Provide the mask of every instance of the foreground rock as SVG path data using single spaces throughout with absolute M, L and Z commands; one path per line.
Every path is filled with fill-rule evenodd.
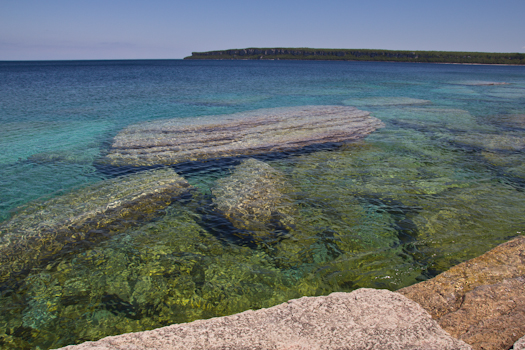
M 514 344 L 513 349 L 514 350 L 525 350 L 525 336 L 524 336 L 521 338 Z
M 250 231 L 256 240 L 269 237 L 272 231 L 280 229 L 290 229 L 293 225 L 293 202 L 286 192 L 291 192 L 291 187 L 287 185 L 283 174 L 266 163 L 253 159 L 246 159 L 238 166 L 230 176 L 217 181 L 217 187 L 211 190 L 215 197 L 214 202 L 218 210 L 237 228 Z
M 161 164 L 175 164 L 181 162 L 242 155 L 284 151 L 297 149 L 308 145 L 356 140 L 364 137 L 384 125 L 380 120 L 370 116 L 368 112 L 359 110 L 353 107 L 337 106 L 304 106 L 296 107 L 263 109 L 227 115 L 192 118 L 179 118 L 139 124 L 128 127 L 117 135 L 104 162 L 114 165 L 128 165 L 139 166 Z
M 114 232 L 131 225 L 134 220 L 146 220 L 158 214 L 157 211 L 169 205 L 173 198 L 187 191 L 190 185 L 170 168 L 152 171 L 148 171 L 104 181 L 89 187 L 54 198 L 44 202 L 34 202 L 18 212 L 13 218 L 0 225 L 0 283 L 27 271 L 41 262 L 49 259 L 62 251 L 71 249 L 74 245 L 98 240 Z
M 293 349 L 297 350 L 338 349 L 472 349 L 465 343 L 453 338 L 443 331 L 419 305 L 398 294 L 384 290 L 361 289 L 350 293 L 336 293 L 323 297 L 303 297 L 271 308 L 245 312 L 230 316 L 165 327 L 151 331 L 108 337 L 101 340 L 63 348 L 71 350 L 100 349 L 249 349 Z
M 430 280 L 397 291 L 422 305 L 443 328 L 452 335 L 472 345 L 474 349 L 509 349 L 525 332 L 525 237 L 521 236 L 503 244 L 478 257 L 458 265 Z

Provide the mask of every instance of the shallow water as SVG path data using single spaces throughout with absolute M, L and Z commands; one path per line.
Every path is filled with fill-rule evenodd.
M 173 199 L 149 215 L 131 216 L 124 224 L 105 227 L 100 239 L 57 252 L 0 285 L 0 348 L 54 348 L 107 336 L 270 306 L 305 295 L 321 295 L 364 287 L 397 289 L 429 278 L 525 231 L 525 67 L 445 65 L 367 62 L 205 61 L 113 61 L 0 63 L 0 194 L 0 220 L 7 224 L 27 223 L 24 206 L 50 212 L 50 205 L 70 199 L 78 212 L 77 193 L 100 201 L 99 183 L 120 180 L 120 176 L 150 170 L 146 168 L 108 166 L 102 161 L 116 134 L 128 126 L 145 121 L 235 113 L 264 108 L 313 105 L 351 105 L 370 112 L 387 125 L 362 140 L 347 144 L 314 145 L 300 151 L 256 155 L 256 159 L 272 167 L 279 175 L 278 187 L 286 200 L 267 203 L 286 203 L 286 218 L 261 224 L 265 236 L 233 224 L 217 207 L 218 197 L 245 157 L 235 157 L 203 162 L 186 162 L 171 167 L 194 187 L 187 195 Z M 509 84 L 492 86 L 486 82 L 505 82 Z

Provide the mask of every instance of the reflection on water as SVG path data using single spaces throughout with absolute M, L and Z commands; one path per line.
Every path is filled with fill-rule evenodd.
M 118 83 L 125 97 L 110 89 L 106 108 L 115 111 L 112 119 L 94 128 L 79 127 L 68 140 L 79 138 L 81 147 L 53 147 L 37 150 L 34 141 L 25 141 L 20 128 L 8 129 L 12 158 L 2 170 L 2 244 L 9 246 L 29 232 L 43 243 L 19 254 L 3 254 L 2 267 L 8 276 L 0 285 L 0 348 L 13 349 L 53 348 L 118 334 L 276 305 L 289 299 L 368 287 L 394 290 L 427 279 L 525 231 L 525 118 L 525 102 L 519 94 L 525 83 L 510 67 L 495 67 L 428 65 L 356 64 L 353 69 L 335 63 L 276 63 L 276 73 L 268 68 L 269 63 L 237 62 L 267 75 L 267 80 L 274 83 L 278 77 L 293 77 L 287 87 L 262 83 L 241 91 L 211 91 L 203 97 L 207 83 L 197 81 L 186 95 L 153 97 L 140 91 L 140 82 L 134 85 L 140 101 L 157 101 L 149 117 L 131 116 L 125 124 L 115 106 L 125 101 L 133 89 Z M 356 103 L 386 124 L 362 140 L 344 144 L 334 144 L 283 153 L 278 152 L 197 162 L 190 161 L 161 169 L 109 166 L 97 162 L 108 150 L 112 137 L 130 124 L 152 119 L 151 114 L 163 109 L 163 99 L 220 101 L 221 97 L 238 100 L 247 109 L 292 106 L 301 98 L 308 106 L 319 99 L 324 105 Z M 184 193 L 164 195 L 160 183 L 168 178 L 184 180 Z M 141 83 L 151 87 L 160 84 L 170 91 L 181 91 L 155 75 L 162 67 L 142 67 L 153 76 Z M 215 79 L 228 79 L 228 72 L 239 68 L 232 63 L 210 63 Z M 192 115 L 204 115 L 217 107 L 190 104 Z M 61 249 L 45 243 L 50 234 L 62 233 Z M 238 102 L 220 114 L 238 112 Z M 147 195 L 163 202 L 134 200 Z M 28 255 L 45 257 L 28 265 Z M 83 239 L 80 234 L 97 234 L 97 240 Z M 489 85 L 490 81 L 509 81 L 509 85 Z M 249 73 L 245 78 L 254 82 L 260 75 Z M 70 219 L 88 214 L 89 222 Z M 39 139 L 51 137 L 47 128 Z M 461 76 L 450 78 L 449 69 Z M 35 123 L 35 134 L 42 124 Z

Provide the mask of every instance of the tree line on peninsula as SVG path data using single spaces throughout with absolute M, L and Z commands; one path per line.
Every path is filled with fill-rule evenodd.
M 380 61 L 438 63 L 460 63 L 483 64 L 525 64 L 525 53 L 497 53 L 475 52 L 437 51 L 410 51 L 388 50 L 356 49 L 323 49 L 301 48 L 247 48 L 245 49 L 235 49 L 201 52 L 192 52 L 191 56 L 185 57 L 185 59 L 240 59 L 244 60 L 251 59 L 290 60 L 329 60 L 352 61 Z

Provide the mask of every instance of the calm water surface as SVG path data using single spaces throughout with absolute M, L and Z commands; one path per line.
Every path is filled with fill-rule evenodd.
M 289 299 L 367 287 L 397 289 L 432 277 L 525 231 L 525 67 L 447 65 L 364 62 L 208 61 L 149 61 L 0 62 L 0 221 L 25 220 L 19 208 L 73 193 L 139 169 L 108 167 L 99 162 L 118 132 L 132 124 L 159 119 L 225 114 L 270 107 L 314 105 L 350 105 L 368 111 L 387 125 L 359 142 L 256 157 L 283 173 L 288 187 L 293 188 L 294 228 L 275 234 L 275 241 L 253 242 L 238 233 L 214 208 L 213 191 L 219 179 L 229 176 L 241 157 L 172 167 L 197 189 L 174 203 L 152 220 L 137 220 L 96 244 L 61 255 L 0 286 L 0 347 L 8 349 L 54 348 L 112 335 L 276 305 Z M 504 82 L 509 84 L 492 86 L 486 82 Z

